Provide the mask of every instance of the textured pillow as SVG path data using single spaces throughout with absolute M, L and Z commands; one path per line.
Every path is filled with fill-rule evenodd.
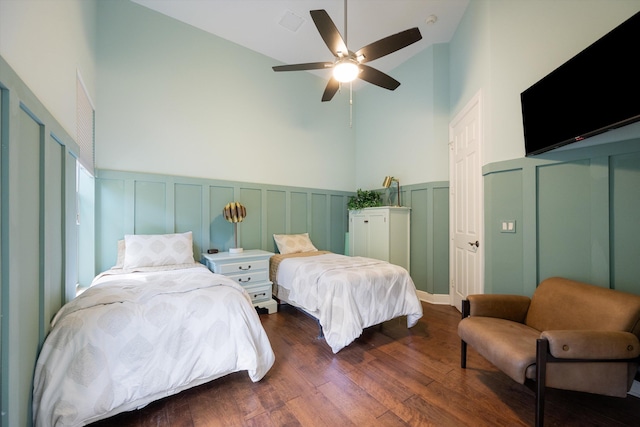
M 187 233 L 155 235 L 125 235 L 125 251 L 123 267 L 127 269 L 143 267 L 194 263 L 193 253 L 192 232 L 185 232 Z
M 317 248 L 312 243 L 307 232 L 303 234 L 274 234 L 273 236 L 280 254 L 287 254 L 296 253 L 317 251 Z
M 124 239 L 122 239 L 117 241 L 117 259 L 116 264 L 113 268 L 123 268 L 124 264 L 125 250 L 125 243 Z

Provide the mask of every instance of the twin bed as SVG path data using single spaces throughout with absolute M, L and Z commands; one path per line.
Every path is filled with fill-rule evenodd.
M 417 295 L 415 286 L 407 270 L 401 267 L 384 261 L 363 257 L 351 257 L 324 251 L 318 251 L 309 239 L 308 233 L 293 235 L 273 235 L 280 253 L 270 257 L 270 279 L 273 283 L 273 294 L 279 300 L 299 308 L 316 319 L 322 330 L 322 334 L 334 353 L 337 353 L 361 335 L 364 329 L 401 316 L 407 316 L 407 327 L 413 327 L 423 315 L 422 306 Z
M 151 402 L 234 372 L 246 370 L 251 381 L 258 381 L 269 371 L 275 359 L 270 343 L 246 291 L 233 280 L 213 273 L 193 259 L 191 233 L 177 235 L 145 236 L 125 236 L 125 258 L 115 267 L 96 277 L 90 288 L 61 308 L 52 321 L 52 328 L 43 345 L 36 365 L 33 399 L 33 416 L 35 426 L 80 426 L 126 411 L 142 407 Z
M 274 364 L 275 357 L 264 329 L 246 291 L 232 279 L 213 273 L 201 264 L 194 262 L 191 232 L 168 235 L 127 235 L 119 245 L 117 266 L 95 277 L 90 288 L 60 309 L 54 319 L 37 361 L 34 379 L 33 412 L 35 426 L 79 426 L 144 406 L 153 401 L 237 371 L 246 371 L 251 381 L 260 381 Z M 367 258 L 343 256 L 315 249 L 306 235 L 274 235 L 281 253 L 272 257 L 270 271 L 276 297 L 303 310 L 318 319 L 328 344 L 335 354 L 359 336 L 365 328 L 406 314 L 408 327 L 414 326 L 423 313 L 413 282 L 405 269 L 388 263 Z

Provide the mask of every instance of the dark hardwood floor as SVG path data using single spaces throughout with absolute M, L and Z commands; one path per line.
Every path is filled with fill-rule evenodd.
M 275 365 L 260 382 L 252 383 L 245 372 L 236 373 L 153 403 L 144 408 L 95 423 L 92 427 L 115 426 L 408 426 L 532 426 L 534 418 L 534 394 L 528 388 L 513 381 L 495 368 L 470 348 L 466 370 L 460 369 L 460 343 L 456 330 L 460 315 L 454 307 L 423 304 L 425 315 L 413 329 L 407 329 L 404 317 L 367 330 L 353 343 L 335 355 L 322 339 L 316 339 L 318 331 L 315 321 L 288 306 L 280 306 L 278 314 L 260 315 L 276 356 Z M 640 399 L 630 396 L 624 399 L 548 389 L 547 394 L 545 426 L 640 426 Z

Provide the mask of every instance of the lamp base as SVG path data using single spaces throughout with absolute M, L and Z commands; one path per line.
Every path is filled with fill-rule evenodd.
M 235 254 L 244 252 L 243 251 L 243 248 L 230 248 L 229 251 L 229 253 Z

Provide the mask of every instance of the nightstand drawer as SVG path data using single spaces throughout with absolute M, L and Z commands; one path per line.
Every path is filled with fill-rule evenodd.
M 226 276 L 235 281 L 241 285 L 246 287 L 252 284 L 268 282 L 268 273 L 265 269 L 261 271 L 257 271 L 238 274 L 227 274 Z
M 277 312 L 277 303 L 272 297 L 272 283 L 269 279 L 269 259 L 274 253 L 262 250 L 247 250 L 247 251 L 231 253 L 229 252 L 219 252 L 214 254 L 202 253 L 202 261 L 209 269 L 215 273 L 223 275 L 233 280 L 244 288 L 250 296 L 254 306 L 264 309 L 266 309 L 269 314 Z
M 249 294 L 253 303 L 261 302 L 270 300 L 272 295 L 272 283 L 270 282 L 254 285 L 248 285 L 244 287 Z
M 262 259 L 258 260 L 249 260 L 240 262 L 224 263 L 216 263 L 214 268 L 216 273 L 226 275 L 230 274 L 248 272 L 258 270 L 268 270 L 269 263 L 269 259 Z

